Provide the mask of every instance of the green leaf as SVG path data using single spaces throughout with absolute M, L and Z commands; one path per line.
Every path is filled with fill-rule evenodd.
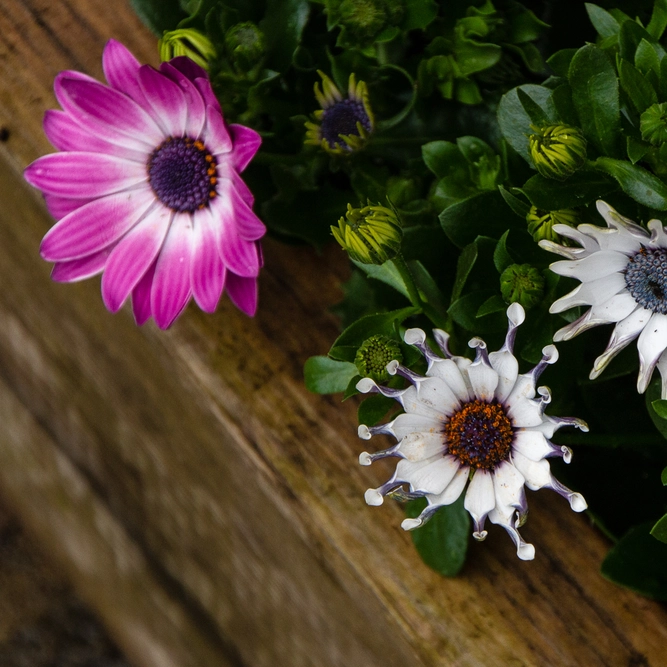
M 489 289 L 472 292 L 464 295 L 454 302 L 447 311 L 456 323 L 468 331 L 478 334 L 484 334 L 502 331 L 506 329 L 507 320 L 504 314 L 505 306 L 502 313 L 498 311 L 487 313 L 483 320 L 478 319 L 478 314 L 483 305 L 496 294 Z
M 665 467 L 662 472 L 661 475 L 661 481 L 663 485 L 663 486 L 667 486 L 667 467 Z
M 631 136 L 626 137 L 627 145 L 627 155 L 632 164 L 634 164 L 642 159 L 650 149 L 650 145 Z
M 642 39 L 637 48 L 635 55 L 635 67 L 644 74 L 648 74 L 648 72 L 653 71 L 658 77 L 660 74 L 660 59 L 653 45 L 647 39 Z
M 508 305 L 501 296 L 495 295 L 490 297 L 480 306 L 476 314 L 477 318 L 483 317 L 487 315 L 499 312 L 505 312 Z
M 482 235 L 498 238 L 508 229 L 513 228 L 518 229 L 525 228 L 525 219 L 521 220 L 505 202 L 501 193 L 496 190 L 481 193 L 454 204 L 443 210 L 439 217 L 442 226 L 446 234 L 455 245 L 462 248 L 475 240 L 477 236 Z
M 626 587 L 650 598 L 658 600 L 667 600 L 667 546 L 652 537 L 650 533 L 653 522 L 640 524 L 629 531 L 608 553 L 602 565 L 601 570 L 602 575 L 613 582 Z
M 572 97 L 585 135 L 605 154 L 614 156 L 618 155 L 618 139 L 620 132 L 620 114 L 618 80 L 613 66 L 605 53 L 594 45 L 590 44 L 578 50 L 572 60 L 569 71 L 569 79 L 572 90 Z
M 530 210 L 530 206 L 510 192 L 502 186 L 498 186 L 498 189 L 504 200 L 507 204 L 514 212 L 518 216 L 525 219 Z
M 187 18 L 187 14 L 181 10 L 179 0 L 130 0 L 132 7 L 142 21 L 160 38 L 165 30 L 174 30 L 182 20 Z
M 285 72 L 291 64 L 294 55 L 300 42 L 302 32 L 309 15 L 309 4 L 307 0 L 267 0 L 265 16 L 258 24 L 266 39 L 267 51 L 267 61 L 271 63 L 271 68 L 280 72 Z
M 579 121 L 577 111 L 572 98 L 572 90 L 569 84 L 564 83 L 553 90 L 552 96 L 552 100 L 560 120 L 574 126 L 579 126 Z
M 452 302 L 456 301 L 460 296 L 467 280 L 478 257 L 478 248 L 476 243 L 471 243 L 463 249 L 459 257 L 454 285 L 451 298 Z
M 514 261 L 507 248 L 507 239 L 509 234 L 509 230 L 507 230 L 500 239 L 495 247 L 493 256 L 494 264 L 498 273 L 502 273 L 507 267 L 514 263 Z
M 405 14 L 400 28 L 405 31 L 417 29 L 424 29 L 433 22 L 437 15 L 438 11 L 438 4 L 433 0 L 406 0 L 405 5 Z
M 341 392 L 345 391 L 351 379 L 359 374 L 356 366 L 352 363 L 335 360 L 325 356 L 315 356 L 309 358 L 304 365 L 304 376 L 306 388 L 312 392 L 320 394 L 327 394 Z
M 639 71 L 631 64 L 624 60 L 620 60 L 619 70 L 621 86 L 626 93 L 631 103 L 639 114 L 643 113 L 648 107 L 658 102 L 658 100 L 656 92 L 653 87 Z
M 380 281 L 390 286 L 409 299 L 409 293 L 402 276 L 400 272 L 392 260 L 390 260 L 380 265 L 371 265 L 353 261 L 353 263 L 369 277 Z
M 519 191 L 526 195 L 532 204 L 538 208 L 549 211 L 582 206 L 603 196 L 617 189 L 613 180 L 601 173 L 591 169 L 584 168 L 576 172 L 565 181 L 561 182 L 545 178 L 540 175 L 536 175 L 530 178 Z
M 521 88 L 517 88 L 517 92 L 518 98 L 525 112 L 530 118 L 532 124 L 539 126 L 548 124 L 549 120 L 546 114 L 539 105 L 534 102 L 531 97 L 524 92 Z
M 422 155 L 424 162 L 430 171 L 440 178 L 457 174 L 462 182 L 469 178 L 467 162 L 457 145 L 451 142 L 445 141 L 433 141 L 422 146 Z
M 659 399 L 652 401 L 651 405 L 656 414 L 659 418 L 663 420 L 667 420 L 667 400 Z
M 597 5 L 586 3 L 585 6 L 590 20 L 599 35 L 604 38 L 613 36 L 618 34 L 620 30 L 620 25 L 616 19 L 608 12 Z
M 359 405 L 357 415 L 359 424 L 363 424 L 370 427 L 376 425 L 387 413 L 390 409 L 396 405 L 396 401 L 392 398 L 386 397 L 381 394 L 374 394 L 366 397 Z
M 560 77 L 567 77 L 571 61 L 577 51 L 575 48 L 569 48 L 567 49 L 563 49 L 555 53 L 547 59 L 547 63 L 551 68 L 553 70 L 554 74 Z
M 624 192 L 641 204 L 657 210 L 667 210 L 667 186 L 655 176 L 641 167 L 622 160 L 616 160 L 611 158 L 601 157 L 593 163 L 595 167 L 609 174 L 617 180 Z
M 330 357 L 337 360 L 353 362 L 357 349 L 369 337 L 376 334 L 383 334 L 395 338 L 396 325 L 401 323 L 409 317 L 418 313 L 419 309 L 411 307 L 387 312 L 364 316 L 345 329 L 335 341 L 329 353 Z
M 467 549 L 470 526 L 470 520 L 468 512 L 464 509 L 464 495 L 462 494 L 457 501 L 450 505 L 439 508 L 428 522 L 421 527 L 411 531 L 414 545 L 425 564 L 440 574 L 450 577 L 456 576 L 464 565 Z M 417 517 L 426 505 L 426 501 L 422 499 L 409 502 L 406 506 L 406 513 L 408 517 L 413 518 Z
M 667 0 L 655 0 L 653 8 L 653 12 L 649 23 L 646 28 L 648 33 L 657 40 L 661 38 L 667 26 Z
M 518 93 L 519 89 L 529 97 L 542 111 L 549 122 L 558 122 L 557 114 L 551 98 L 552 91 L 542 86 L 531 84 L 527 84 L 511 90 L 502 97 L 497 112 L 498 120 L 502 134 L 515 151 L 521 155 L 532 166 L 529 150 L 529 136 L 534 132 L 529 128 L 533 122 L 530 116 L 526 111 L 520 100 Z
M 667 513 L 656 522 L 656 523 L 651 530 L 650 533 L 653 537 L 662 542 L 667 544 Z

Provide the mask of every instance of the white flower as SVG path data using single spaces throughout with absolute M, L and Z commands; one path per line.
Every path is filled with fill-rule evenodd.
M 597 201 L 597 208 L 606 221 L 608 229 L 584 223 L 576 228 L 555 224 L 554 231 L 577 242 L 582 247 L 565 247 L 549 241 L 541 241 L 539 246 L 566 257 L 570 260 L 554 262 L 550 267 L 554 273 L 575 278 L 583 283 L 551 305 L 550 312 L 558 313 L 576 306 L 591 306 L 584 315 L 555 333 L 554 341 L 568 340 L 589 328 L 610 323 L 616 324 L 606 349 L 595 361 L 589 378 L 596 379 L 619 352 L 636 339 L 640 365 L 637 386 L 638 393 L 645 393 L 656 365 L 662 377 L 662 399 L 667 398 L 667 274 L 667 235 L 661 221 L 650 220 L 647 226 L 651 233 L 624 217 L 603 201 Z
M 484 527 L 486 518 L 504 528 L 516 544 L 518 557 L 527 561 L 534 558 L 535 548 L 523 540 L 517 529 L 526 521 L 527 509 L 524 486 L 532 490 L 551 488 L 568 499 L 573 510 L 580 512 L 588 507 L 583 497 L 560 484 L 551 474 L 547 457 L 560 456 L 569 464 L 572 454 L 568 447 L 557 447 L 548 440 L 561 426 L 570 425 L 588 431 L 586 424 L 580 419 L 551 417 L 543 413 L 551 399 L 548 387 L 536 387 L 536 382 L 547 365 L 555 362 L 559 354 L 552 344 L 543 349 L 543 359 L 528 373 L 519 375 L 513 347 L 517 327 L 524 321 L 525 312 L 517 302 L 507 309 L 509 328 L 502 349 L 488 354 L 485 342 L 476 337 L 468 344 L 477 350 L 475 361 L 450 354 L 447 343 L 449 335 L 437 328 L 432 334 L 446 358 L 438 356 L 427 346 L 425 332 L 419 329 L 408 329 L 403 340 L 419 349 L 429 363 L 426 375 L 422 377 L 392 360 L 386 370 L 409 379 L 410 386 L 402 390 L 379 386 L 369 378 L 362 379 L 356 386 L 361 393 L 376 391 L 400 401 L 405 411 L 389 423 L 375 427 L 359 426 L 359 437 L 368 439 L 377 434 L 390 434 L 399 441 L 393 447 L 373 454 L 363 452 L 358 459 L 362 465 L 369 465 L 375 460 L 389 456 L 400 457 L 394 476 L 379 488 L 366 490 L 365 498 L 368 505 L 381 505 L 387 493 L 399 498 L 426 497 L 428 505 L 417 519 L 404 519 L 402 526 L 406 531 L 419 527 L 440 507 L 455 502 L 467 486 L 464 505 L 474 520 L 474 537 L 481 541 L 488 535 Z M 402 490 L 402 484 L 409 484 L 409 494 Z

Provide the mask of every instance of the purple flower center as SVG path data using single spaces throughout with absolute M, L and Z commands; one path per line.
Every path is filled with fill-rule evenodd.
M 321 135 L 331 147 L 337 145 L 345 149 L 349 148 L 345 142 L 340 139 L 340 135 L 345 136 L 349 135 L 360 136 L 357 124 L 358 122 L 368 133 L 372 129 L 370 120 L 361 102 L 349 98 L 336 103 L 324 110 L 321 123 Z
M 488 403 L 478 399 L 466 403 L 452 415 L 444 427 L 444 431 L 448 448 L 448 453 L 458 458 L 462 464 L 477 469 L 493 470 L 498 463 L 507 459 L 509 455 L 514 436 L 514 430 L 503 406 L 499 402 Z
M 625 279 L 628 290 L 637 303 L 650 311 L 662 314 L 667 314 L 667 249 L 643 249 L 631 258 L 625 270 Z
M 178 212 L 193 212 L 206 206 L 211 198 L 216 197 L 216 160 L 201 141 L 186 137 L 176 138 L 170 137 L 154 150 L 150 157 L 148 165 L 149 182 L 156 195 L 164 205 Z

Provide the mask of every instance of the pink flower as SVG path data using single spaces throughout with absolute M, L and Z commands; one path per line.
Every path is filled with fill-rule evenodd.
M 255 130 L 239 125 L 227 125 L 205 71 L 185 56 L 163 63 L 159 71 L 148 65 L 142 66 L 122 44 L 110 39 L 103 53 L 103 66 L 108 86 L 76 71 L 62 71 L 55 80 L 54 92 L 63 110 L 47 110 L 43 126 L 48 139 L 60 152 L 43 156 L 27 167 L 24 178 L 43 192 L 50 212 L 59 222 L 44 236 L 40 251 L 44 259 L 55 263 L 51 278 L 62 283 L 81 280 L 103 272 L 101 288 L 104 303 L 111 312 L 117 312 L 130 295 L 136 323 L 142 325 L 151 315 L 162 330 L 170 326 L 193 297 L 203 311 L 214 312 L 224 288 L 235 305 L 251 317 L 257 305 L 257 277 L 261 263 L 260 240 L 266 228 L 252 211 L 254 197 L 240 176 L 262 142 Z

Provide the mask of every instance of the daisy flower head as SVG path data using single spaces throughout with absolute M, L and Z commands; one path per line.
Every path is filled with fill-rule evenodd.
M 548 387 L 535 387 L 540 375 L 548 365 L 556 362 L 558 354 L 554 345 L 544 347 L 542 360 L 529 372 L 520 375 L 513 348 L 517 328 L 524 321 L 525 313 L 521 304 L 512 303 L 507 310 L 509 325 L 504 345 L 497 351 L 489 353 L 483 340 L 474 337 L 468 344 L 477 351 L 475 361 L 450 353 L 447 334 L 438 328 L 432 333 L 443 355 L 436 355 L 426 343 L 426 334 L 420 329 L 408 329 L 404 335 L 405 342 L 415 346 L 425 357 L 429 368 L 422 377 L 394 360 L 387 365 L 388 373 L 402 375 L 410 383 L 404 390 L 380 386 L 369 378 L 361 379 L 356 388 L 362 393 L 377 392 L 397 400 L 405 411 L 389 423 L 372 427 L 360 425 L 358 433 L 363 440 L 378 434 L 389 434 L 398 441 L 392 447 L 373 453 L 363 452 L 358 459 L 363 466 L 390 455 L 400 459 L 391 478 L 378 488 L 366 490 L 365 498 L 368 505 L 381 505 L 386 495 L 407 498 L 425 497 L 428 503 L 418 518 L 406 518 L 401 525 L 406 531 L 422 526 L 440 507 L 454 503 L 465 492 L 464 506 L 473 519 L 475 540 L 486 539 L 485 519 L 503 527 L 514 541 L 520 560 L 534 559 L 534 547 L 523 540 L 518 530 L 528 517 L 525 489 L 550 488 L 567 498 L 573 511 L 582 512 L 587 506 L 582 496 L 566 488 L 551 475 L 548 457 L 560 456 L 569 464 L 572 454 L 570 448 L 553 445 L 549 440 L 561 426 L 575 426 L 587 432 L 586 422 L 575 418 L 559 418 L 546 415 L 545 409 L 551 399 Z
M 317 81 L 314 87 L 315 97 L 322 108 L 313 114 L 315 122 L 305 122 L 307 128 L 305 143 L 320 146 L 326 151 L 335 155 L 346 155 L 363 147 L 374 128 L 374 116 L 370 105 L 367 86 L 363 81 L 357 82 L 354 73 L 349 76 L 348 93 L 345 98 L 331 79 L 321 71 L 317 71 L 322 79 L 322 89 Z
M 568 258 L 549 265 L 555 274 L 575 278 L 582 283 L 552 304 L 550 312 L 559 313 L 576 306 L 590 306 L 581 317 L 557 331 L 553 341 L 569 340 L 580 333 L 598 325 L 615 324 L 606 349 L 595 361 L 589 378 L 596 379 L 620 351 L 636 339 L 639 358 L 638 393 L 645 393 L 656 366 L 662 377 L 662 398 L 667 399 L 667 234 L 661 222 L 655 219 L 648 222 L 648 231 L 620 214 L 605 202 L 597 201 L 597 208 L 607 224 L 607 228 L 583 223 L 575 228 L 563 225 L 554 225 L 554 231 L 579 245 L 567 247 L 548 241 L 541 241 L 539 246 Z
M 187 57 L 178 57 L 156 68 L 140 64 L 122 44 L 111 39 L 104 48 L 103 65 L 107 86 L 80 72 L 64 71 L 55 78 L 54 91 L 62 110 L 47 110 L 44 122 L 45 134 L 59 152 L 39 158 L 25 169 L 25 179 L 43 192 L 49 211 L 58 221 L 42 240 L 40 251 L 43 259 L 55 263 L 51 277 L 58 282 L 78 281 L 102 272 L 102 296 L 107 309 L 116 313 L 130 296 L 136 322 L 141 325 L 152 316 L 162 330 L 170 326 L 192 297 L 204 312 L 214 312 L 224 288 L 236 306 L 253 316 L 257 302 L 257 278 L 261 262 L 259 241 L 266 229 L 253 211 L 253 196 L 240 175 L 259 148 L 261 138 L 252 128 L 226 123 L 205 71 Z

